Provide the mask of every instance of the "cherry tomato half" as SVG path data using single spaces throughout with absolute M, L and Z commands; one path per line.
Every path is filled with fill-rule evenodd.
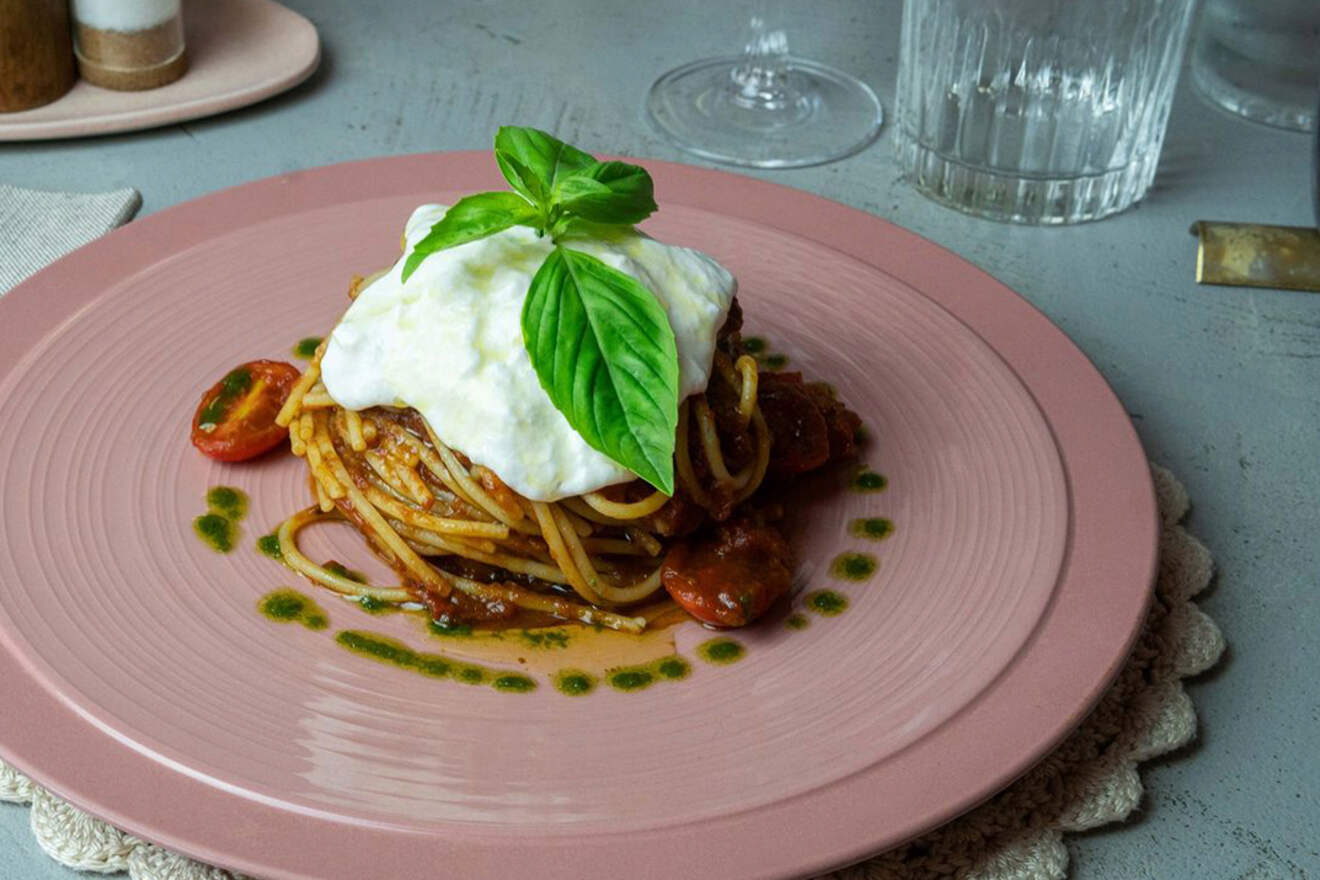
M 276 425 L 274 420 L 300 374 L 297 368 L 285 362 L 256 360 L 241 365 L 230 371 L 203 395 L 192 422 L 191 441 L 202 453 L 216 460 L 231 462 L 252 458 L 278 445 L 287 435 L 287 429 Z

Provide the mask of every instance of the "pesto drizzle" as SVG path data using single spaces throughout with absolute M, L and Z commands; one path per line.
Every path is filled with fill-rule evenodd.
M 740 641 L 727 637 L 716 637 L 700 644 L 697 648 L 698 655 L 707 662 L 718 665 L 727 665 L 737 662 L 745 656 L 746 648 Z
M 226 374 L 221 380 L 219 393 L 201 412 L 197 420 L 197 427 L 204 431 L 212 431 L 222 420 L 234 401 L 247 392 L 252 386 L 251 372 L 244 367 L 239 367 Z
M 209 512 L 195 518 L 193 522 L 193 530 L 201 540 L 217 552 L 228 553 L 234 548 L 238 530 L 238 523 L 245 517 L 248 507 L 248 497 L 239 489 L 227 486 L 215 486 L 208 490 L 205 499 Z
M 584 696 L 594 691 L 598 683 L 596 677 L 582 670 L 570 668 L 566 668 L 555 673 L 551 678 L 556 690 L 567 696 Z
M 886 518 L 880 517 L 857 518 L 850 522 L 849 531 L 852 535 L 876 541 L 882 540 L 891 536 L 895 529 L 893 522 Z
M 358 583 L 363 584 L 367 583 L 367 579 L 364 573 L 355 570 L 349 569 L 342 564 L 335 560 L 329 560 L 322 565 L 325 569 L 346 579 Z
M 312 359 L 315 355 L 316 349 L 322 341 L 321 337 L 312 336 L 301 339 L 292 347 L 292 354 L 299 359 L 308 360 Z
M 283 561 L 283 557 L 281 545 L 277 534 L 275 532 L 259 537 L 256 542 L 257 549 L 264 555 L 276 561 Z
M 266 594 L 258 603 L 258 610 L 270 620 L 283 623 L 294 622 L 299 623 L 311 630 L 321 630 L 327 628 L 329 621 L 325 613 L 314 600 L 293 589 L 281 588 Z
M 496 669 L 467 661 L 461 661 L 441 655 L 415 651 L 397 640 L 378 634 L 357 630 L 343 630 L 335 635 L 336 642 L 355 654 L 434 678 L 447 679 L 464 684 L 489 686 L 497 690 L 515 693 L 531 692 L 537 688 L 535 680 L 521 673 Z
M 885 476 L 871 470 L 863 470 L 855 475 L 851 481 L 850 486 L 854 491 L 863 492 L 875 492 L 882 491 L 888 486 L 888 481 Z
M 647 664 L 621 667 L 608 671 L 607 681 L 614 689 L 628 692 L 641 690 L 661 681 L 675 681 L 687 678 L 691 673 L 691 666 L 686 659 L 676 654 L 660 658 Z
M 808 594 L 805 598 L 805 605 L 808 610 L 823 616 L 836 616 L 844 612 L 850 606 L 847 598 L 836 591 L 825 589 Z
M 863 581 L 871 577 L 878 568 L 878 563 L 875 557 L 870 554 L 853 552 L 847 552 L 841 554 L 834 559 L 831 565 L 831 574 L 838 578 L 856 581 Z
M 199 538 L 217 552 L 222 553 L 228 553 L 233 549 L 236 530 L 235 525 L 228 519 L 218 514 L 210 513 L 195 517 L 192 527 Z
M 241 521 L 246 514 L 248 506 L 248 499 L 245 493 L 235 488 L 227 486 L 215 486 L 208 490 L 206 500 L 209 511 L 235 521 Z

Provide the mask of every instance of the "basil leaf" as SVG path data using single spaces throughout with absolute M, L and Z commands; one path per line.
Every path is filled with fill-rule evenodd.
M 498 128 L 494 141 L 495 157 L 501 171 L 513 189 L 534 202 L 543 210 L 548 210 L 551 195 L 558 180 L 595 164 L 595 159 L 586 153 L 561 141 L 548 133 L 532 128 L 508 126 Z
M 657 210 L 651 176 L 646 170 L 638 166 L 616 161 L 596 163 L 557 182 L 554 192 L 554 202 L 565 211 L 591 222 L 615 224 L 636 224 Z
M 678 365 L 675 338 L 666 314 L 653 294 L 634 279 L 583 252 L 556 246 L 533 278 L 522 312 L 522 329 L 525 347 L 544 390 L 572 427 L 592 446 L 667 494 L 674 493 L 673 463 L 678 403 Z
M 548 193 L 542 180 L 525 165 L 511 155 L 497 150 L 495 154 L 496 161 L 503 175 L 514 190 L 530 200 L 543 210 L 548 207 Z
M 407 259 L 402 274 L 402 281 L 406 281 L 426 257 L 435 252 L 486 237 L 515 225 L 534 225 L 539 216 L 537 209 L 522 197 L 512 192 L 487 192 L 465 197 L 454 204 L 415 247 Z

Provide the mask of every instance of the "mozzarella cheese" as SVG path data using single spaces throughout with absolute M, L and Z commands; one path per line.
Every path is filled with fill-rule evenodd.
M 321 363 L 322 380 L 330 396 L 342 407 L 357 410 L 379 405 L 416 408 L 444 443 L 495 472 L 511 489 L 532 500 L 552 501 L 634 479 L 633 473 L 588 445 L 556 408 L 540 385 L 523 343 L 520 317 L 531 279 L 554 244 L 527 227 L 517 227 L 428 256 L 404 284 L 401 273 L 407 257 L 447 208 L 425 204 L 414 211 L 406 226 L 404 254 L 389 271 L 363 289 L 332 332 Z M 643 234 L 625 230 L 607 239 L 574 242 L 572 246 L 633 277 L 654 294 L 667 315 L 677 341 L 680 399 L 705 389 L 709 379 L 717 333 L 725 319 L 737 286 L 733 276 L 712 258 L 695 250 L 665 245 Z

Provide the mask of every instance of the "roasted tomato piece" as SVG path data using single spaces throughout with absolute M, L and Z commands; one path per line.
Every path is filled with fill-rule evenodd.
M 644 520 L 645 528 L 666 537 L 684 536 L 696 531 L 706 519 L 706 510 L 692 500 L 680 487 L 664 506 Z
M 797 373 L 761 373 L 758 389 L 758 404 L 772 436 L 770 473 L 785 476 L 806 472 L 824 465 L 830 459 L 830 432 L 825 417 Z
M 287 435 L 287 429 L 275 425 L 275 418 L 300 374 L 297 368 L 286 362 L 255 360 L 232 369 L 203 395 L 192 422 L 191 441 L 202 453 L 216 460 L 231 462 L 252 458 L 278 445 Z
M 723 627 L 736 627 L 746 625 L 762 614 L 781 596 L 788 592 L 792 579 L 792 556 L 787 540 L 776 528 L 743 518 L 720 524 L 709 536 L 681 542 L 669 552 L 662 567 L 662 581 L 671 598 L 700 622 Z
M 829 441 L 829 460 L 834 461 L 854 458 L 857 453 L 858 434 L 862 424 L 859 416 L 851 411 L 837 398 L 837 394 L 827 383 L 813 382 L 803 384 L 804 391 L 810 396 L 826 421 Z

